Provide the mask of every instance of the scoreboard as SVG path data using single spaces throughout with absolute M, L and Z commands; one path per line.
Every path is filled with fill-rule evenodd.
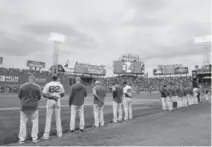
M 75 73 L 86 74 L 99 75 L 104 76 L 106 75 L 106 71 L 104 67 L 102 66 L 93 65 L 81 63 L 76 62 L 78 63 L 75 64 L 74 71 Z
M 169 75 L 184 74 L 188 74 L 189 70 L 188 72 L 188 67 L 186 67 L 181 65 L 175 64 L 177 65 L 159 65 L 158 68 L 154 69 L 153 70 L 153 75 Z
M 138 62 L 122 61 L 114 61 L 113 64 L 113 73 L 116 74 L 144 74 L 145 70 L 145 67 L 143 62 Z

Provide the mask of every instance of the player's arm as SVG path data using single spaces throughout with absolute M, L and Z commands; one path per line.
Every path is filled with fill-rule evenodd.
M 97 98 L 102 104 L 103 102 L 102 101 L 97 94 L 95 86 L 93 89 L 93 96 Z
M 71 86 L 70 90 L 69 103 L 70 107 L 71 106 L 73 99 L 75 95 L 75 92 L 73 86 Z
M 61 83 L 60 90 L 60 96 L 63 97 L 64 97 L 65 91 L 63 85 Z
M 84 97 L 87 97 L 87 91 L 85 87 L 84 88 Z
M 37 85 L 37 92 L 38 100 L 40 100 L 42 96 L 42 92 L 40 86 Z
M 21 101 L 21 99 L 23 94 L 23 90 L 22 89 L 23 85 L 21 85 L 19 89 L 18 96 Z
M 116 88 L 114 85 L 112 88 L 113 98 L 117 97 L 117 93 Z

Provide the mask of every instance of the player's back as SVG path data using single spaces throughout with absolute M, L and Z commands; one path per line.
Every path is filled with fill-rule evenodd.
M 123 92 L 125 95 L 125 97 L 129 97 L 132 98 L 132 87 L 128 85 L 127 85 L 123 88 Z
M 49 94 L 51 96 L 55 96 L 60 98 L 61 97 L 60 94 L 63 93 L 64 93 L 64 88 L 62 84 L 60 82 L 56 81 L 52 81 L 48 83 L 47 83 L 45 87 L 44 88 L 43 93 Z
M 117 85 L 113 86 L 113 100 L 117 102 L 121 102 L 122 100 L 123 93 L 123 89 L 120 85 L 116 84 Z

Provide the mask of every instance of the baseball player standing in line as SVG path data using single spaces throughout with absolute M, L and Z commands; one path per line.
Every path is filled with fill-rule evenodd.
M 173 106 L 172 97 L 172 87 L 171 84 L 167 90 L 166 103 L 166 104 L 168 108 L 168 110 L 173 110 Z
M 176 91 L 176 87 L 174 85 L 172 88 L 172 95 L 173 105 L 173 109 L 177 108 L 177 100 Z
M 78 112 L 80 119 L 80 132 L 83 133 L 84 131 L 84 123 L 85 125 L 84 116 L 84 100 L 87 95 L 87 92 L 85 87 L 82 83 L 81 85 L 81 79 L 82 78 L 78 77 L 76 79 L 76 84 L 73 84 L 71 87 L 70 95 L 69 100 L 69 106 L 71 107 L 71 111 L 70 126 L 70 132 L 73 133 L 75 132 L 75 127 L 76 113 Z
M 194 104 L 198 104 L 198 87 L 196 85 L 193 90 L 193 96 Z
M 41 98 L 41 91 L 39 86 L 34 83 L 35 82 L 35 78 L 34 76 L 30 76 L 28 79 L 28 83 L 21 85 L 18 95 L 21 101 L 20 121 L 19 142 L 21 144 L 23 144 L 26 138 L 27 132 L 26 124 L 27 124 L 29 118 L 31 118 L 32 124 L 32 130 L 31 134 L 32 140 L 35 144 L 36 143 L 39 141 L 38 138 L 38 102 Z
M 123 100 L 124 110 L 125 116 L 124 120 L 132 119 L 132 87 L 127 84 L 127 81 L 126 81 L 122 84 L 124 85 L 123 92 L 123 98 L 124 96 Z
M 192 105 L 193 104 L 192 101 L 192 89 L 190 85 L 188 88 L 188 105 Z
M 183 88 L 182 86 L 183 90 L 183 95 L 184 93 L 183 100 L 183 107 L 187 107 L 187 89 L 185 85 Z
M 44 86 L 43 92 L 43 96 L 49 100 L 47 100 L 46 111 L 46 122 L 45 131 L 43 137 L 44 140 L 49 139 L 49 136 L 51 127 L 51 123 L 53 112 L 54 110 L 55 112 L 56 126 L 57 130 L 57 134 L 58 138 L 61 138 L 62 136 L 61 116 L 61 99 L 64 95 L 65 92 L 64 89 L 63 85 L 58 81 L 58 76 L 57 74 L 53 74 L 52 79 L 52 81 L 48 83 Z
M 100 127 L 104 126 L 104 111 L 103 113 L 104 105 L 104 100 L 106 95 L 106 91 L 104 87 L 102 85 L 101 87 L 100 81 L 96 81 L 95 83 L 95 87 L 93 89 L 94 103 L 93 107 L 94 115 L 94 127 L 96 128 L 100 126 L 102 126 Z
M 167 92 L 165 91 L 167 91 L 166 86 L 165 84 L 160 90 L 161 95 L 161 99 L 162 109 L 163 111 L 167 110 L 166 96 Z
M 123 89 L 117 82 L 116 80 L 113 84 L 112 90 L 113 94 L 113 122 L 116 123 L 117 123 L 117 121 L 121 122 L 122 120 L 122 107 L 123 93 Z M 119 116 L 118 117 L 118 121 L 117 118 L 117 112 Z
M 181 96 L 182 98 L 181 94 L 182 96 L 180 86 L 179 84 L 177 88 L 176 88 L 177 102 L 177 107 L 180 108 L 182 107 L 182 99 Z

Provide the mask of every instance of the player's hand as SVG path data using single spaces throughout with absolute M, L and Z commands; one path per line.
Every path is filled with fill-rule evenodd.
M 51 100 L 52 99 L 56 101 L 58 101 L 58 97 L 54 96 L 51 96 Z

